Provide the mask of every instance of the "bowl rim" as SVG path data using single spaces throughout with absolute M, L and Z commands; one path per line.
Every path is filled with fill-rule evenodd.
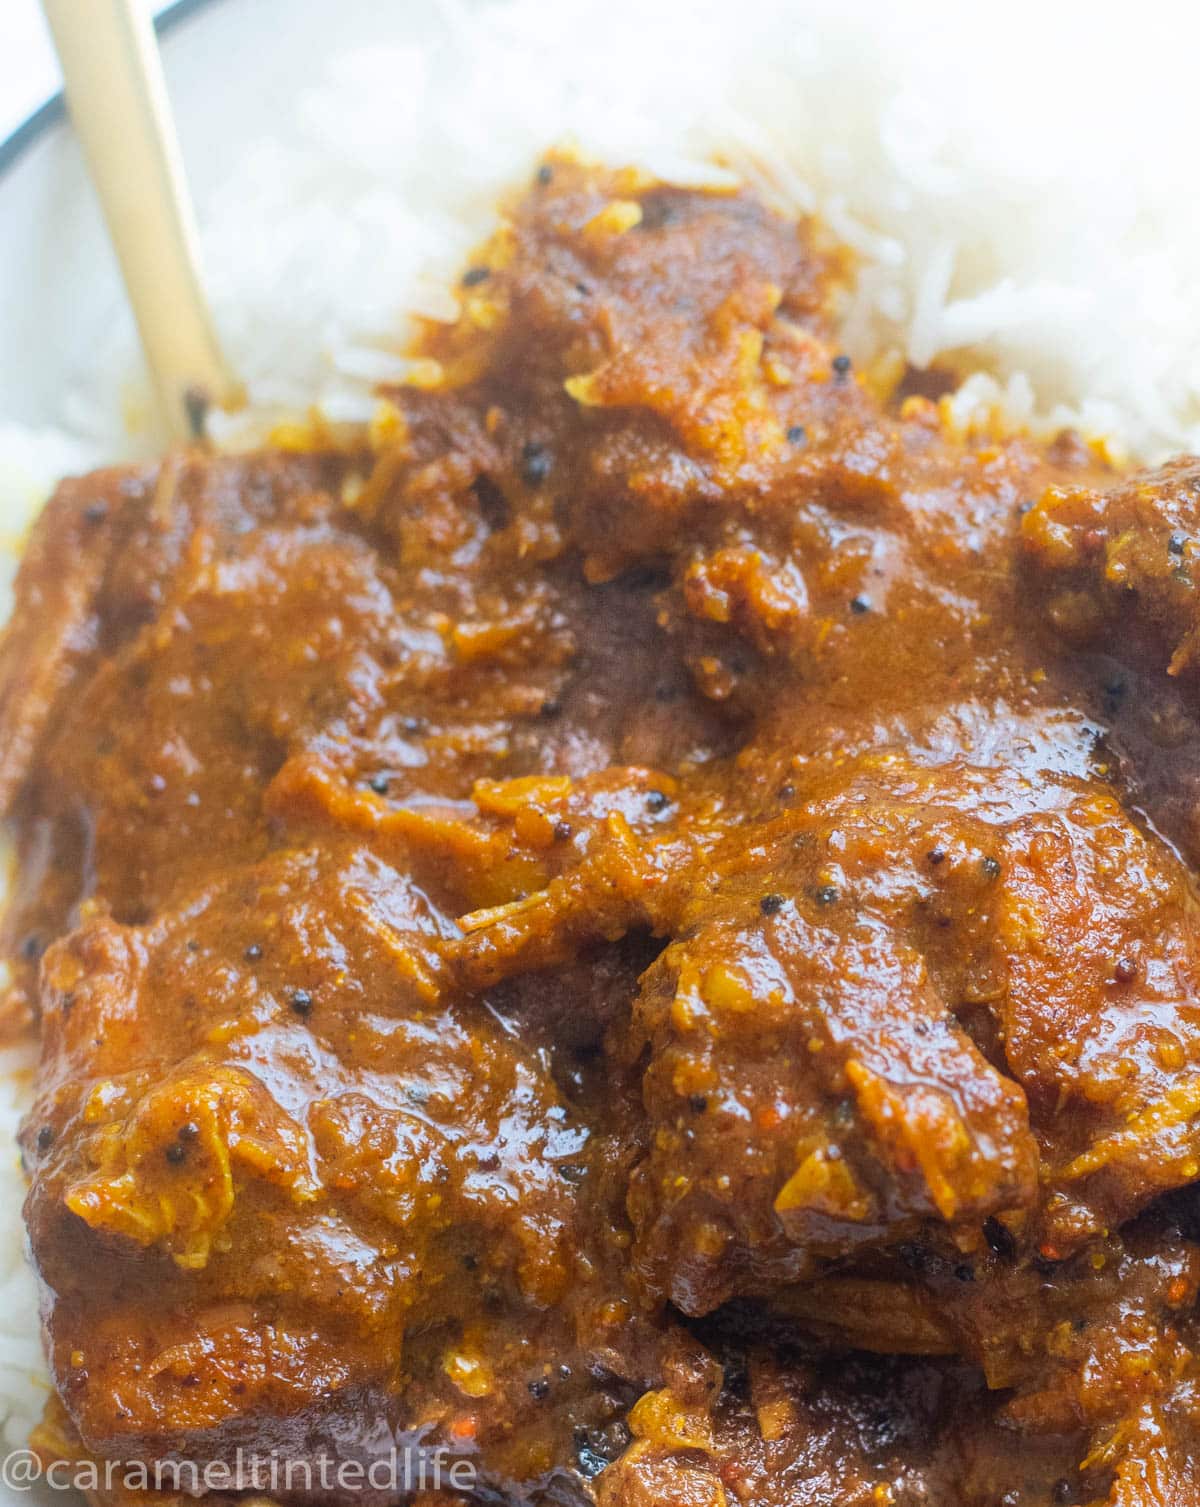
M 27 152 L 54 126 L 64 119 L 66 114 L 64 98 L 61 90 L 42 103 L 0 143 L 0 180 L 21 161 Z M 215 4 L 218 0 L 174 0 L 155 16 L 154 25 L 160 39 L 169 33 L 180 23 Z

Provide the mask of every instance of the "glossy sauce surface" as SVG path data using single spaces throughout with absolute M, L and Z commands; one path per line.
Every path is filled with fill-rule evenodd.
M 187 455 L 65 483 L 34 532 L 0 659 L 0 787 L 21 847 L 17 901 L 7 921 L 11 1019 L 36 1020 L 43 1044 L 37 1102 L 24 1127 L 31 1234 L 58 1397 L 40 1447 L 117 1458 L 225 1459 L 235 1447 L 369 1457 L 393 1437 L 439 1439 L 471 1457 L 489 1491 L 623 1507 L 675 1504 L 1183 1507 L 1199 1498 L 1193 1311 L 1200 1278 L 1200 952 L 1192 556 L 1200 515 L 1195 464 L 1119 479 L 1069 434 L 1052 444 L 952 430 L 947 409 L 854 372 L 835 344 L 840 252 L 744 195 L 705 195 L 551 158 L 464 278 L 459 322 L 427 331 L 428 383 L 392 393 L 362 450 L 299 429 L 254 457 Z

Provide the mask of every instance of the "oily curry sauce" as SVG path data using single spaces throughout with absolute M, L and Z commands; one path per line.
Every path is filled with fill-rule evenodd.
M 474 1462 L 481 1498 L 699 1507 L 1042 1507 L 1053 1502 L 1172 1507 L 1200 1501 L 1200 1378 L 1194 1314 L 1200 1271 L 1200 937 L 1196 674 L 1200 464 L 1120 477 L 1081 442 L 956 430 L 950 403 L 878 389 L 836 347 L 842 257 L 816 227 L 785 222 L 750 195 L 689 191 L 552 157 L 463 278 L 460 319 L 425 334 L 413 384 L 388 394 L 366 445 L 298 427 L 253 456 L 189 453 L 64 483 L 33 532 L 0 658 L 0 789 L 20 851 L 6 934 L 10 1018 L 41 1033 L 37 1097 L 24 1126 L 29 1222 L 56 1396 L 38 1447 L 108 1460 L 225 1459 L 236 1449 L 369 1459 L 394 1440 L 438 1441 Z

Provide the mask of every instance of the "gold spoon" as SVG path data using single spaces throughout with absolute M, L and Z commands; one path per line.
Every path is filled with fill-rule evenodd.
M 67 102 L 114 245 L 156 392 L 172 437 L 185 440 L 201 439 L 209 406 L 233 407 L 240 398 L 240 389 L 222 355 L 200 277 L 195 223 L 150 14 L 150 0 L 41 0 L 63 71 Z

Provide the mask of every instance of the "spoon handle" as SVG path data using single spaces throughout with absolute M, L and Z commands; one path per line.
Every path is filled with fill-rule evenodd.
M 205 412 L 210 405 L 232 406 L 239 396 L 237 384 L 223 359 L 200 277 L 195 223 L 147 0 L 42 0 L 64 75 L 67 102 L 115 248 L 154 385 L 172 437 L 188 440 L 202 437 Z

